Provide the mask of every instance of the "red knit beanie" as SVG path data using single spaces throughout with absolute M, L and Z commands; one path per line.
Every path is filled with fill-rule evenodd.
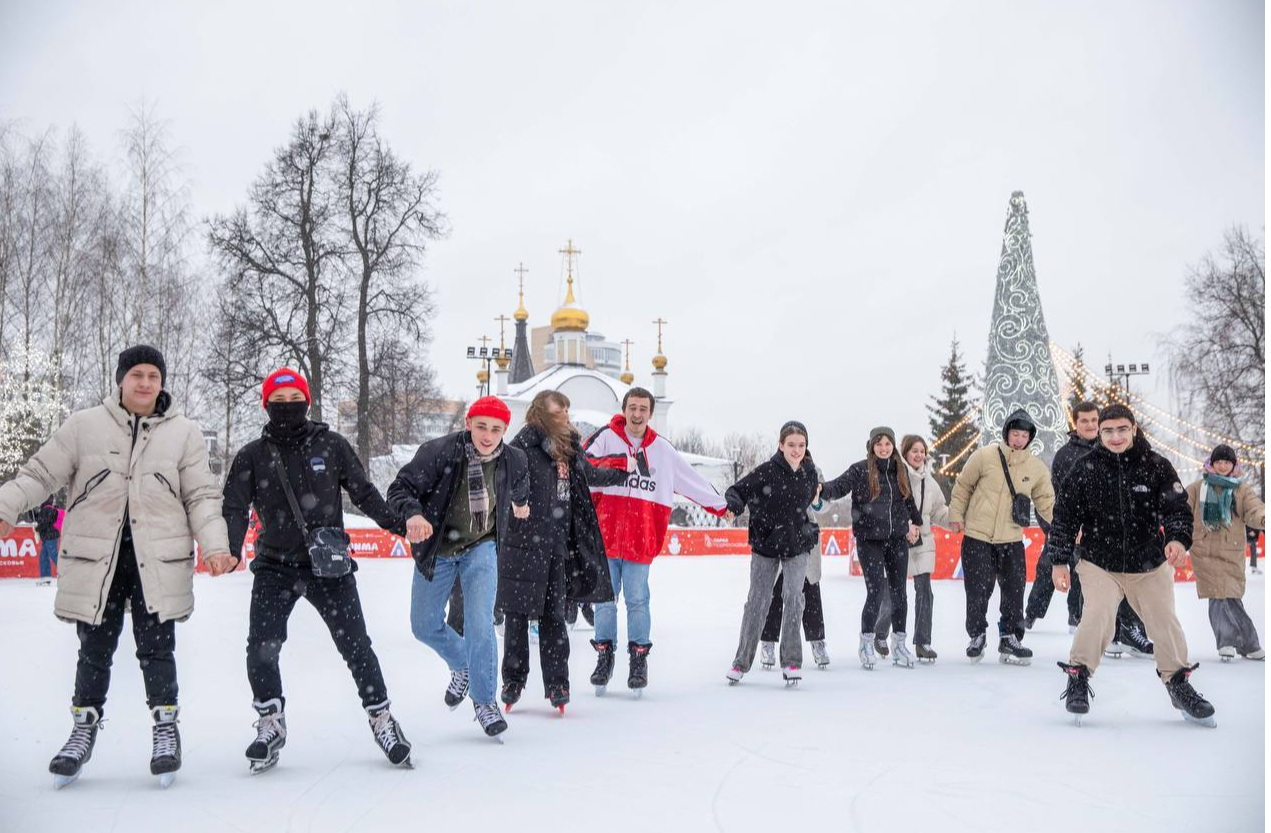
M 506 425 L 511 423 L 511 412 L 502 400 L 494 396 L 484 396 L 475 401 L 468 410 L 467 419 L 484 416 L 502 420 Z
M 290 368 L 284 367 L 275 371 L 266 378 L 262 384 L 262 407 L 266 407 L 269 396 L 277 389 L 287 387 L 292 387 L 301 391 L 307 403 L 311 404 L 310 390 L 306 379 L 298 372 Z

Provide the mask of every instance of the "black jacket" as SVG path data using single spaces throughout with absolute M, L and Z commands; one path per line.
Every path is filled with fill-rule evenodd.
M 404 522 L 391 508 L 369 480 L 349 441 L 323 423 L 309 421 L 295 434 L 283 434 L 267 423 L 261 437 L 244 445 L 236 455 L 224 485 L 223 515 L 227 524 L 231 554 L 240 557 L 253 505 L 262 528 L 256 542 L 256 556 L 294 565 L 308 565 L 309 559 L 304 532 L 297 526 L 269 447 L 278 448 L 286 475 L 309 527 L 344 527 L 341 488 L 348 493 L 352 503 L 383 528 L 403 535 L 405 531 Z
M 798 470 L 792 469 L 779 450 L 773 457 L 759 465 L 725 492 L 729 510 L 738 515 L 748 508 L 751 514 L 748 532 L 749 546 L 754 553 L 773 558 L 786 559 L 806 553 L 818 543 L 819 526 L 808 518 L 807 509 L 815 498 L 818 480 L 815 466 L 806 457 Z
M 857 462 L 839 477 L 825 483 L 821 494 L 822 500 L 837 500 L 850 495 L 853 533 L 857 538 L 865 540 L 884 540 L 908 535 L 910 522 L 921 526 L 922 520 L 912 495 L 904 498 L 900 491 L 898 477 L 908 477 L 907 473 L 898 471 L 899 455 L 894 453 L 885 460 L 875 459 L 879 474 L 880 494 L 871 501 L 867 466 L 868 459 Z
M 1171 463 L 1152 450 L 1148 442 L 1140 433 L 1126 452 L 1115 455 L 1101 444 L 1078 460 L 1059 487 L 1052 530 L 1046 546 L 1052 564 L 1071 565 L 1076 532 L 1082 530 L 1082 558 L 1109 572 L 1142 573 L 1158 568 L 1164 561 L 1164 545 L 1171 540 L 1190 548 L 1193 519 L 1185 491 Z
M 56 526 L 58 514 L 58 506 L 51 500 L 47 500 L 35 510 L 34 515 L 37 533 L 42 541 L 56 541 L 60 539 L 60 532 Z
M 1056 452 L 1051 465 L 1052 482 L 1057 494 L 1062 483 L 1078 460 L 1095 448 L 1098 444 L 1098 440 L 1085 440 L 1075 431 L 1069 431 L 1069 442 L 1062 447 Z
M 606 553 L 589 487 L 613 485 L 626 481 L 628 474 L 622 470 L 597 468 L 588 462 L 576 437 L 573 442 L 575 453 L 568 471 L 568 501 L 560 500 L 558 468 L 550 453 L 550 441 L 539 427 L 526 425 L 509 445 L 525 452 L 529 477 L 529 519 L 512 521 L 513 548 L 500 547 L 497 607 L 505 613 L 519 613 L 533 618 L 551 612 L 563 617 L 565 598 L 595 603 L 613 600 Z M 550 579 L 555 568 L 564 570 L 562 593 L 549 593 Z
M 388 490 L 387 498 L 394 511 L 405 520 L 419 513 L 433 526 L 434 534 L 422 543 L 412 545 L 412 553 L 418 569 L 431 582 L 437 550 L 442 540 L 442 530 L 450 505 L 464 486 L 463 474 L 466 470 L 466 444 L 470 434 L 466 430 L 457 432 L 426 442 L 420 446 L 411 462 L 402 467 Z M 518 545 L 515 537 L 511 536 L 512 504 L 522 505 L 528 500 L 529 482 L 525 452 L 505 443 L 496 463 L 496 536 L 500 549 Z

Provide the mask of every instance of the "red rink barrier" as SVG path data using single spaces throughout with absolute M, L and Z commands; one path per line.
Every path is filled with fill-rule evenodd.
M 661 555 L 695 557 L 720 555 L 743 556 L 750 554 L 746 528 L 671 528 L 667 533 Z M 38 556 L 40 543 L 33 526 L 20 525 L 6 538 L 0 538 L 0 578 L 38 578 Z M 410 558 L 410 547 L 404 538 L 379 529 L 353 528 L 347 530 L 352 542 L 353 555 L 358 558 Z M 962 535 L 940 528 L 934 530 L 936 549 L 936 561 L 933 579 L 962 579 L 960 552 Z M 850 575 L 861 576 L 854 537 L 849 528 L 827 528 L 820 532 L 820 548 L 823 555 L 848 557 Z M 1034 579 L 1036 565 L 1044 543 L 1044 536 L 1039 528 L 1029 528 L 1025 530 L 1026 542 L 1025 555 L 1029 582 Z M 254 525 L 248 532 L 238 570 L 243 570 L 255 554 L 256 529 Z M 1193 581 L 1195 577 L 1189 561 L 1186 567 L 1176 571 L 1176 581 Z M 207 572 L 196 545 L 196 570 Z M 1265 537 L 1260 533 L 1258 541 L 1259 558 L 1265 554 Z

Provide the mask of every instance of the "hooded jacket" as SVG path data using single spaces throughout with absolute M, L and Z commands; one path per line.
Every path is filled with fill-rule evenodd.
M 922 521 L 920 525 L 921 543 L 909 549 L 909 576 L 935 572 L 935 544 L 933 524 L 946 524 L 949 517 L 949 506 L 942 490 L 932 473 L 930 460 L 926 460 L 921 468 L 914 470 L 906 461 L 904 465 L 909 477 L 911 493 L 917 504 Z
M 963 524 L 965 535 L 990 544 L 1018 543 L 1023 540 L 1023 529 L 1012 520 L 1012 496 L 1002 467 L 1000 454 L 1005 456 L 1015 492 L 1029 496 L 1044 529 L 1050 526 L 1055 502 L 1055 495 L 1050 472 L 1044 463 L 1026 448 L 1017 450 L 1010 447 L 1006 439 L 1012 426 L 1028 429 L 1031 443 L 1037 429 L 1025 410 L 1020 409 L 1010 415 L 1004 424 L 1000 442 L 980 448 L 969 457 L 954 485 L 949 507 L 949 522 Z
M 730 511 L 737 515 L 749 507 L 751 514 L 748 531 L 748 542 L 753 553 L 772 558 L 786 559 L 802 555 L 817 546 L 819 539 L 819 526 L 809 518 L 808 509 L 816 495 L 818 480 L 816 468 L 806 457 L 798 469 L 792 469 L 780 450 L 768 460 L 762 463 L 726 491 L 725 496 Z

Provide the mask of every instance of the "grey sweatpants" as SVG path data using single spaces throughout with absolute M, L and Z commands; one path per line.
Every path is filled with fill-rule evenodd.
M 1242 656 L 1260 649 L 1259 638 L 1254 624 L 1245 609 L 1241 599 L 1233 598 L 1209 599 L 1209 617 L 1218 648 L 1227 647 L 1234 647 Z
M 734 665 L 747 673 L 752 666 L 760 637 L 772 599 L 773 588 L 779 572 L 785 575 L 783 583 L 783 609 L 780 646 L 780 660 L 782 667 L 802 667 L 802 642 L 800 630 L 804 604 L 803 587 L 807 569 L 808 554 L 804 553 L 789 559 L 782 560 L 752 553 L 750 569 L 750 583 L 748 597 L 745 604 L 738 647 Z

